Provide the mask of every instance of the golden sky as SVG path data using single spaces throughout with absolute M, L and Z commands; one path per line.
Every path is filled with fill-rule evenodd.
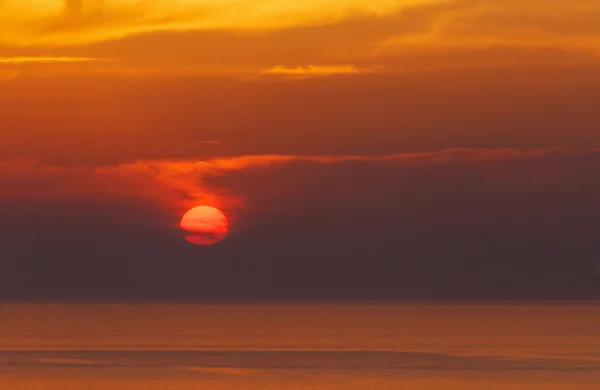
M 3 0 L 0 9 L 0 54 L 4 63 L 22 64 L 53 56 L 60 62 L 95 58 L 104 62 L 91 66 L 65 68 L 70 70 L 123 72 L 140 71 L 166 73 L 204 73 L 264 75 L 275 69 L 282 75 L 303 73 L 319 75 L 367 71 L 396 73 L 444 67 L 503 66 L 527 63 L 556 65 L 597 63 L 600 47 L 600 6 L 593 0 L 570 1 L 566 0 L 375 0 L 367 2 L 356 0 L 170 0 L 144 1 L 122 0 Z

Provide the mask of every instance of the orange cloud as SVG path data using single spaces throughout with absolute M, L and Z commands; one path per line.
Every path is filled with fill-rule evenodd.
M 509 0 L 488 0 L 475 2 L 463 1 L 456 1 L 436 15 L 431 21 L 427 29 L 401 34 L 383 40 L 380 50 L 384 51 L 397 50 L 395 51 L 455 49 L 465 48 L 478 49 L 517 47 L 528 49 L 543 48 L 554 48 L 570 50 L 583 50 L 600 55 L 600 4 L 594 0 L 583 0 L 578 2 L 576 7 L 566 0 L 531 1 Z
M 310 65 L 306 66 L 291 67 L 277 66 L 274 67 L 261 72 L 262 75 L 277 75 L 299 77 L 326 76 L 352 74 L 363 73 L 371 71 L 370 69 L 362 68 L 358 68 L 352 65 L 327 65 L 319 66 Z
M 252 375 L 257 374 L 261 372 L 261 370 L 257 369 L 244 368 L 232 367 L 186 367 L 185 369 L 189 371 L 193 371 L 198 372 L 209 374 L 228 375 Z
M 279 0 L 162 0 L 150 1 L 122 0 L 109 1 L 89 0 L 4 0 L 0 9 L 0 55 L 13 54 L 46 53 L 76 56 L 80 50 L 91 56 L 127 59 L 117 64 L 100 63 L 97 67 L 85 67 L 84 73 L 116 74 L 136 77 L 159 74 L 194 75 L 238 75 L 244 78 L 260 75 L 298 78 L 375 72 L 378 65 L 384 65 L 387 73 L 401 73 L 444 68 L 481 67 L 530 64 L 597 64 L 600 51 L 600 22 L 598 1 L 580 0 L 575 8 L 568 0 L 527 1 L 515 0 L 375 0 L 367 2 L 359 0 L 313 0 L 301 1 Z M 191 46 L 204 48 L 200 51 L 184 49 Z M 280 64 L 314 64 L 297 67 Z M 73 66 L 69 66 L 68 72 L 81 70 Z M 93 43 L 113 41 L 99 46 Z
M 81 62 L 85 62 L 98 61 L 98 59 L 85 57 L 65 57 L 43 56 L 16 56 L 14 57 L 0 57 L 0 64 L 18 64 L 41 63 L 64 63 Z
M 176 160 L 137 161 L 132 163 L 91 168 L 83 167 L 46 166 L 27 159 L 6 161 L 0 164 L 0 177 L 4 184 L 0 195 L 20 196 L 31 191 L 31 183 L 35 184 L 36 191 L 45 197 L 67 195 L 90 196 L 100 199 L 113 196 L 125 196 L 151 200 L 163 205 L 168 212 L 177 215 L 196 205 L 203 204 L 214 206 L 224 210 L 244 207 L 243 194 L 232 194 L 225 188 L 213 188 L 207 184 L 207 179 L 225 175 L 229 172 L 250 169 L 260 169 L 297 162 L 306 162 L 320 164 L 339 164 L 349 162 L 382 163 L 397 165 L 414 165 L 460 163 L 488 163 L 500 161 L 518 161 L 539 159 L 560 155 L 583 155 L 597 152 L 597 150 L 577 151 L 561 148 L 546 148 L 526 150 L 507 148 L 484 149 L 466 148 L 457 148 L 423 153 L 403 153 L 377 157 L 359 156 L 298 156 L 264 155 L 223 158 L 202 161 Z M 49 183 L 56 184 L 45 187 Z

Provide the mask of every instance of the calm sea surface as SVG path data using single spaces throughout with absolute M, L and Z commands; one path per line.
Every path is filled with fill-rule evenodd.
M 147 305 L 1 305 L 0 310 L 0 390 L 36 389 L 51 390 L 92 389 L 214 389 L 218 390 L 241 389 L 403 389 L 407 390 L 472 389 L 521 389 L 525 390 L 582 389 L 600 389 L 600 306 L 588 305 L 556 306 L 210 306 L 188 305 L 165 306 Z

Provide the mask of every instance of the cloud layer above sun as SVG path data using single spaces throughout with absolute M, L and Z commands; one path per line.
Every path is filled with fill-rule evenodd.
M 478 170 L 482 180 L 522 186 L 526 180 L 532 184 L 569 179 L 570 172 L 551 171 L 558 160 L 573 162 L 598 159 L 598 150 L 576 151 L 563 148 L 550 148 L 523 150 L 506 148 L 486 149 L 456 148 L 432 152 L 416 153 L 403 153 L 377 157 L 361 156 L 312 156 L 266 155 L 244 156 L 203 160 L 144 160 L 123 164 L 92 167 L 78 166 L 45 165 L 25 158 L 0 163 L 0 180 L 8 185 L 1 195 L 10 198 L 28 197 L 27 193 L 36 182 L 42 185 L 44 197 L 66 197 L 75 196 L 97 199 L 116 197 L 132 197 L 156 202 L 169 212 L 177 214 L 197 205 L 206 204 L 221 208 L 243 209 L 248 194 L 218 183 L 222 179 L 240 172 L 251 176 L 259 172 L 277 171 L 283 167 L 293 170 L 303 166 L 337 167 L 341 172 L 350 164 L 360 173 L 364 167 L 374 166 L 385 171 L 419 170 L 424 166 L 444 166 L 471 174 Z M 499 163 L 535 167 L 524 173 L 526 178 L 492 174 Z M 282 186 L 295 186 L 282 176 L 274 179 L 269 185 Z M 310 187 L 321 190 L 326 183 L 319 183 L 318 179 Z M 340 178 L 336 185 L 350 185 Z M 277 191 L 269 196 L 277 197 Z M 314 191 L 307 187 L 306 192 Z

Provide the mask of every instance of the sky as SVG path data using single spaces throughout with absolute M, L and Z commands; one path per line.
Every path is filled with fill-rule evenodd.
M 600 197 L 600 4 L 594 0 L 371 0 L 155 0 L 0 0 L 0 301 L 311 301 L 557 301 L 590 300 L 600 298 Z M 217 206 L 228 217 L 230 233 L 215 246 L 200 247 L 189 244 L 177 224 L 185 212 L 197 205 Z

